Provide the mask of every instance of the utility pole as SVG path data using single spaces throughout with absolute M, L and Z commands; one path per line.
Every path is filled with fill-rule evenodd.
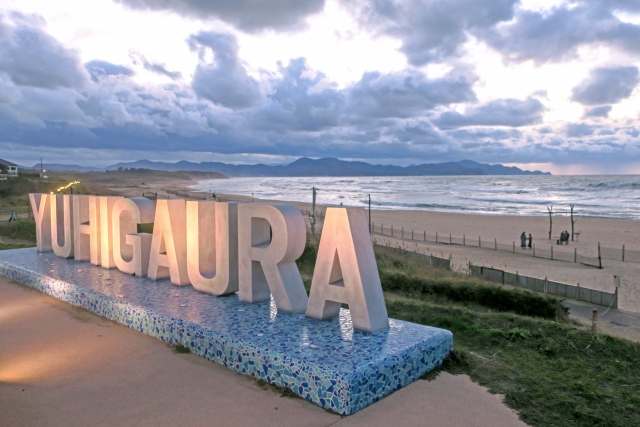
M 312 188 L 312 217 L 314 217 L 315 219 L 316 213 L 316 204 L 317 188 L 313 187 Z
M 369 223 L 369 228 L 370 234 L 372 234 L 371 223 L 371 196 L 369 193 L 368 198 L 368 205 Z
M 571 215 L 571 226 L 572 230 L 571 235 L 571 240 L 573 243 L 574 239 L 574 225 L 577 220 L 574 220 L 574 206 L 576 206 L 572 204 L 570 205 Z
M 312 209 L 310 221 L 311 229 L 313 235 L 315 235 L 316 214 L 316 199 L 317 191 L 316 186 L 312 187 Z

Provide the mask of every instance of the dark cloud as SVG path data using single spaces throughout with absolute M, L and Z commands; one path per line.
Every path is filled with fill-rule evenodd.
M 120 65 L 113 64 L 105 61 L 98 60 L 94 60 L 85 64 L 85 67 L 90 74 L 93 80 L 97 82 L 98 79 L 103 78 L 107 76 L 118 75 L 131 76 L 135 74 L 130 68 Z
M 587 108 L 584 113 L 583 118 L 598 117 L 600 117 L 607 118 L 609 114 L 612 109 L 612 106 L 608 105 L 603 105 L 605 106 L 599 106 L 591 108 Z
M 252 119 L 252 124 L 257 127 L 282 132 L 291 131 L 317 131 L 338 125 L 344 103 L 344 95 L 335 89 L 333 83 L 323 86 L 326 81 L 326 76 L 322 73 L 309 68 L 305 58 L 298 58 L 290 61 L 288 65 L 280 68 L 280 77 L 274 79 L 271 84 L 271 90 L 266 105 L 255 113 Z
M 306 18 L 323 10 L 324 6 L 324 0 L 273 0 L 267 1 L 259 0 L 127 0 L 113 0 L 135 9 L 150 10 L 168 10 L 186 16 L 196 18 L 218 18 L 229 23 L 246 32 L 253 32 L 266 29 L 285 30 L 297 29 L 303 26 Z
M 455 103 L 470 102 L 477 100 L 472 88 L 472 82 L 463 76 L 447 76 L 443 78 L 430 80 L 419 72 L 401 72 L 385 74 L 378 72 L 369 72 L 364 74 L 361 80 L 352 86 L 349 91 L 350 105 L 350 111 L 366 117 L 409 117 L 418 115 L 439 105 L 447 105 Z
M 573 89 L 572 100 L 587 105 L 610 104 L 618 102 L 629 97 L 640 80 L 639 75 L 638 68 L 634 66 L 632 67 L 604 68 L 598 68 L 594 69 L 589 77 Z
M 574 124 L 576 123 L 572 123 L 567 125 L 565 131 L 567 137 L 572 138 L 578 138 L 593 135 L 597 127 L 588 125 L 584 123 Z
M 137 52 L 130 52 L 130 57 L 134 64 L 140 63 L 143 67 L 145 69 L 156 74 L 163 75 L 170 78 L 172 80 L 177 80 L 182 77 L 181 73 L 176 71 L 171 71 L 166 68 L 165 64 L 156 62 L 149 61 L 145 56 Z
M 88 75 L 80 63 L 78 55 L 75 51 L 67 48 L 43 31 L 44 20 L 36 16 L 27 16 L 12 12 L 10 19 L 0 14 L 0 71 L 8 74 L 13 82 L 21 86 L 28 86 L 51 89 L 63 87 L 81 87 L 87 80 Z
M 519 61 L 533 60 L 537 63 L 556 62 L 575 57 L 579 47 L 595 43 L 613 46 L 636 55 L 640 53 L 640 44 L 636 43 L 640 36 L 640 26 L 623 22 L 614 13 L 620 11 L 634 12 L 640 9 L 637 1 L 584 0 L 580 2 L 564 5 L 545 11 L 519 10 L 514 20 L 498 27 L 488 28 L 479 36 L 510 60 Z
M 542 115 L 545 110 L 544 106 L 539 100 L 532 98 L 528 98 L 523 101 L 515 99 L 503 99 L 492 101 L 482 106 L 467 109 L 464 115 L 455 111 L 443 112 L 434 122 L 440 129 L 449 129 L 468 126 L 499 126 L 518 127 L 540 123 L 542 120 Z
M 238 44 L 236 39 L 233 35 L 210 32 L 201 32 L 189 37 L 189 44 L 192 50 L 199 50 L 200 62 L 194 74 L 192 84 L 193 91 L 200 97 L 207 99 L 218 105 L 233 109 L 241 109 L 250 107 L 255 105 L 261 100 L 262 96 L 259 83 L 249 75 L 238 57 Z M 213 52 L 215 59 L 213 63 L 206 63 L 204 59 L 207 48 Z
M 399 38 L 402 42 L 401 51 L 405 54 L 412 65 L 420 65 L 460 54 L 460 46 L 468 40 L 468 35 L 484 31 L 501 22 L 509 21 L 513 16 L 513 9 L 518 0 L 497 0 L 487 1 L 465 0 L 379 0 L 375 1 L 357 0 L 344 0 L 346 4 L 365 28 L 369 30 Z

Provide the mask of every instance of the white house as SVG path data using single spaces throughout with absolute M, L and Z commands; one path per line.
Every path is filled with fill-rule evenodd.
M 7 173 L 11 175 L 18 175 L 18 165 L 0 158 L 0 165 L 5 166 L 7 170 Z

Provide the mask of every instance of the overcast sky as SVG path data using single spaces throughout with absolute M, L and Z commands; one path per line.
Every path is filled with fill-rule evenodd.
M 640 0 L 584 0 L 575 2 L 546 0 L 242 0 L 0 0 L 0 157 L 31 166 L 43 155 L 45 162 L 103 166 L 131 159 L 283 163 L 302 157 L 334 157 L 400 165 L 468 159 L 482 162 L 511 164 L 558 173 L 640 173 Z

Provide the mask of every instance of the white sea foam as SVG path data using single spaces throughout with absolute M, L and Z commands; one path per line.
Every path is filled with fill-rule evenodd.
M 555 210 L 567 210 L 570 204 L 575 204 L 577 212 L 583 216 L 591 216 L 640 219 L 640 175 L 618 175 L 614 176 L 472 176 L 376 177 L 348 177 L 242 178 L 203 181 L 192 187 L 200 191 L 251 196 L 262 199 L 270 199 L 311 202 L 311 186 L 319 188 L 317 202 L 324 205 L 364 206 L 370 193 L 373 209 L 420 209 L 450 212 L 521 215 L 547 215 L 547 205 L 553 205 Z

